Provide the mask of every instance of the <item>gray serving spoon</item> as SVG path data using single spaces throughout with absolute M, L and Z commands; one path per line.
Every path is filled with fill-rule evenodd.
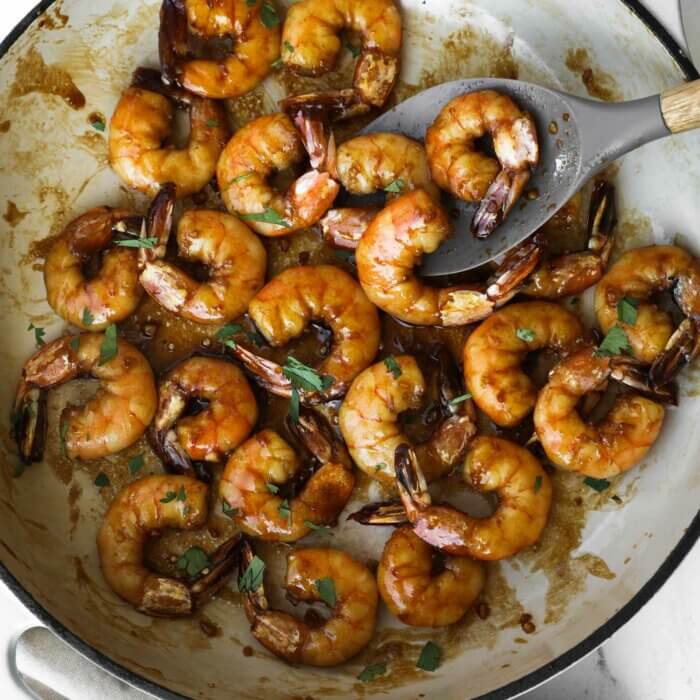
M 403 102 L 371 123 L 362 133 L 385 131 L 399 132 L 418 140 L 423 140 L 427 129 L 444 106 L 453 98 L 468 92 L 491 89 L 510 95 L 521 108 L 529 112 L 536 121 L 540 147 L 540 162 L 526 189 L 537 196 L 532 199 L 522 196 L 503 223 L 485 240 L 475 239 L 469 228 L 477 206 L 452 198 L 447 205 L 453 213 L 454 235 L 434 253 L 425 257 L 420 271 L 425 277 L 460 273 L 480 266 L 503 254 L 535 232 L 561 208 L 589 179 L 622 155 L 654 140 L 700 126 L 700 80 L 685 84 L 663 94 L 639 100 L 614 104 L 592 101 L 520 81 L 490 78 L 461 80 L 443 84 L 424 91 Z

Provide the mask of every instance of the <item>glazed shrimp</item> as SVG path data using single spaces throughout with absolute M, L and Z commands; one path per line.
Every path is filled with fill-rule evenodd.
M 313 455 L 317 465 L 321 465 L 295 495 L 294 480 L 301 474 L 301 462 L 292 447 L 273 431 L 265 430 L 253 436 L 233 453 L 222 475 L 219 487 L 220 498 L 232 508 L 236 509 L 234 519 L 244 532 L 266 540 L 293 542 L 307 535 L 317 525 L 333 525 L 351 495 L 355 481 L 350 460 L 342 444 L 334 438 L 331 430 L 319 416 L 303 408 L 298 423 L 290 424 L 296 435 Z
M 154 197 L 163 183 L 172 182 L 176 184 L 178 197 L 183 197 L 199 192 L 213 177 L 218 159 L 228 136 L 226 113 L 220 104 L 208 99 L 164 89 L 159 74 L 153 71 L 141 70 L 135 74 L 134 83 L 121 97 L 111 121 L 109 137 L 109 156 L 112 167 L 126 185 Z M 174 114 L 174 102 L 190 107 L 190 135 L 186 148 L 179 149 L 163 144 L 172 134 Z
M 195 474 L 207 481 L 209 472 L 192 462 L 220 462 L 249 436 L 258 418 L 257 403 L 244 374 L 237 366 L 225 361 L 211 358 L 193 357 L 174 368 L 160 384 L 158 407 L 148 435 L 152 446 L 168 468 L 191 476 Z M 206 407 L 193 415 L 186 416 L 187 409 L 195 400 Z
M 261 18 L 262 1 L 256 0 L 218 0 L 215 4 L 208 0 L 164 0 L 161 9 L 160 38 L 160 60 L 166 82 L 174 82 L 193 93 L 207 98 L 222 99 L 236 98 L 255 88 L 271 71 L 273 62 L 278 58 L 280 46 L 280 23 L 268 27 Z M 188 36 L 191 31 L 203 40 L 229 37 L 234 41 L 233 51 L 222 60 L 190 59 L 188 48 Z
M 392 614 L 405 624 L 420 627 L 438 627 L 450 625 L 459 621 L 474 603 L 484 587 L 486 576 L 484 565 L 468 557 L 445 557 L 437 573 L 435 573 L 434 550 L 413 532 L 412 527 L 404 526 L 394 531 L 384 548 L 377 572 L 378 587 L 380 595 Z
M 549 459 L 561 468 L 578 472 L 596 478 L 609 478 L 629 469 L 642 459 L 657 439 L 663 423 L 664 409 L 660 403 L 634 393 L 619 396 L 606 416 L 593 425 L 584 421 L 577 410 L 580 399 L 589 393 L 603 390 L 610 378 L 625 381 L 630 359 L 601 357 L 590 349 L 584 349 L 564 360 L 551 372 L 548 383 L 541 391 L 535 408 L 534 419 L 537 436 Z
M 146 259 L 139 279 L 146 292 L 164 308 L 184 318 L 203 324 L 219 324 L 236 318 L 246 311 L 251 300 L 264 284 L 267 264 L 267 254 L 261 242 L 249 228 L 236 218 L 221 212 L 206 210 L 192 210 L 184 214 L 178 223 L 177 236 L 179 255 L 183 260 L 199 262 L 207 267 L 209 277 L 203 282 L 197 281 L 173 263 L 157 259 L 158 255 L 145 254 Z M 170 232 L 169 217 L 152 214 L 157 220 L 165 222 L 165 230 L 150 232 L 151 236 L 159 238 L 157 251 L 165 251 Z M 168 197 L 174 201 L 175 187 L 167 187 L 160 192 L 168 196 L 158 197 L 155 206 L 169 207 Z
M 539 150 L 536 126 L 531 116 L 519 108 L 511 98 L 493 91 L 487 90 L 463 95 L 455 98 L 446 105 L 426 132 L 426 148 L 433 178 L 438 185 L 463 200 L 481 203 L 472 223 L 472 233 L 481 238 L 489 236 L 506 216 L 522 193 L 539 161 Z M 476 151 L 474 141 L 488 133 L 492 136 L 497 160 Z
M 48 389 L 82 376 L 90 376 L 100 381 L 100 387 L 95 395 L 83 405 L 66 407 L 61 414 L 60 431 L 62 448 L 68 457 L 86 460 L 98 459 L 125 449 L 140 438 L 153 418 L 157 401 L 154 377 L 146 358 L 131 344 L 120 339 L 116 339 L 116 353 L 110 358 L 101 357 L 107 345 L 111 345 L 103 334 L 82 334 L 78 336 L 64 336 L 44 346 L 33 355 L 24 366 L 14 405 L 15 436 L 19 445 L 21 458 L 28 464 L 42 459 L 47 427 L 45 393 Z
M 464 370 L 465 382 L 477 406 L 499 426 L 510 427 L 517 425 L 533 410 L 537 397 L 537 388 L 520 367 L 528 353 L 543 349 L 552 350 L 560 354 L 568 353 L 577 346 L 584 333 L 581 323 L 573 314 L 557 304 L 540 301 L 534 301 L 510 305 L 497 311 L 480 325 L 468 338 L 464 348 Z
M 378 602 L 377 586 L 373 575 L 367 567 L 338 549 L 296 549 L 288 555 L 285 586 L 287 598 L 308 603 L 320 602 L 319 582 L 332 581 L 336 604 L 331 606 L 332 616 L 322 624 L 312 625 L 285 612 L 270 609 L 262 582 L 253 590 L 244 592 L 244 603 L 252 634 L 265 648 L 286 661 L 314 666 L 332 666 L 340 664 L 352 658 L 370 642 L 375 630 Z M 247 541 L 243 546 L 240 571 L 245 571 L 254 556 Z
M 344 395 L 353 379 L 371 363 L 379 349 L 380 335 L 380 323 L 377 311 L 367 298 L 358 283 L 348 274 L 334 266 L 320 265 L 288 268 L 274 278 L 258 293 L 249 306 L 249 315 L 269 344 L 279 347 L 299 336 L 312 321 L 318 321 L 329 327 L 334 337 L 330 351 L 318 368 L 319 374 L 333 378 L 333 384 L 321 394 L 321 398 L 332 398 Z M 292 383 L 284 376 L 279 366 L 252 353 L 238 344 L 232 351 L 268 392 L 288 398 L 292 393 Z M 301 392 L 308 400 L 315 399 L 312 394 Z
M 357 466 L 370 476 L 388 485 L 395 482 L 394 454 L 398 445 L 409 442 L 398 422 L 401 412 L 420 407 L 427 389 L 424 377 L 414 358 L 409 356 L 394 357 L 395 364 L 393 370 L 382 361 L 368 368 L 355 379 L 341 406 L 339 414 L 339 427 L 353 459 Z M 430 439 L 425 443 L 416 447 L 431 481 L 439 478 L 448 472 L 463 456 L 470 440 L 476 432 L 474 410 L 469 400 L 455 405 L 450 403 L 461 394 L 446 365 L 446 358 L 441 358 L 440 384 L 441 388 L 440 407 L 442 418 Z
M 617 324 L 624 330 L 635 357 L 648 364 L 652 363 L 651 380 L 659 384 L 668 381 L 681 366 L 695 357 L 700 349 L 700 335 L 697 328 L 700 323 L 700 261 L 678 246 L 651 246 L 626 252 L 612 267 L 603 278 L 596 289 L 595 304 L 598 320 L 605 333 Z M 666 290 L 672 290 L 674 298 L 686 318 L 675 333 L 671 316 L 651 301 L 649 297 Z M 635 323 L 626 323 L 618 319 L 618 305 L 624 297 L 637 306 Z
M 349 193 L 357 195 L 367 195 L 390 189 L 386 199 L 394 198 L 396 193 L 407 192 L 420 188 L 437 200 L 440 192 L 432 181 L 425 151 L 421 144 L 400 134 L 388 133 L 375 133 L 356 137 L 340 145 L 333 155 L 328 170 Z M 343 248 L 355 248 L 367 227 L 379 210 L 373 209 L 342 208 L 330 210 L 320 223 L 325 237 L 330 242 Z
M 145 544 L 151 535 L 166 528 L 193 530 L 205 527 L 208 510 L 208 486 L 186 476 L 157 475 L 143 478 L 131 483 L 118 494 L 108 509 L 97 537 L 98 553 L 103 574 L 110 588 L 119 596 L 142 612 L 152 616 L 169 617 L 189 615 L 209 599 L 225 582 L 234 569 L 238 560 L 239 535 L 225 543 L 209 556 L 210 564 L 203 576 L 193 583 L 159 575 L 149 570 L 144 563 Z
M 66 321 L 84 330 L 101 331 L 112 323 L 120 322 L 134 312 L 142 297 L 142 290 L 138 281 L 137 251 L 123 247 L 111 247 L 115 233 L 131 216 L 126 210 L 99 207 L 84 214 L 70 223 L 52 245 L 46 257 L 44 268 L 44 277 L 47 293 L 47 301 L 57 314 Z M 83 266 L 90 260 L 98 255 L 102 258 L 98 272 L 89 279 L 84 275 Z
M 552 486 L 548 476 L 537 459 L 525 448 L 500 438 L 480 436 L 473 441 L 464 466 L 464 479 L 479 491 L 497 493 L 499 500 L 498 508 L 491 516 L 484 518 L 472 517 L 448 505 L 433 505 L 424 477 L 413 452 L 405 445 L 398 447 L 396 455 L 396 470 L 399 492 L 406 514 L 415 534 L 428 544 L 451 556 L 468 556 L 481 560 L 493 561 L 510 557 L 538 541 L 547 523 L 552 497 Z
M 447 214 L 425 191 L 419 189 L 401 196 L 390 203 L 374 218 L 359 243 L 356 255 L 358 276 L 365 293 L 376 306 L 400 320 L 416 325 L 452 326 L 465 324 L 482 317 L 474 307 L 483 305 L 482 295 L 477 291 L 465 286 L 438 288 L 425 285 L 415 274 L 414 270 L 423 255 L 434 251 L 449 237 L 451 230 Z M 490 306 L 484 313 L 490 313 Z
M 224 203 L 230 212 L 238 214 L 259 234 L 267 236 L 286 235 L 315 224 L 331 206 L 339 190 L 339 186 L 328 174 L 311 170 L 295 180 L 284 194 L 267 183 L 273 172 L 287 169 L 304 160 L 304 151 L 300 137 L 290 118 L 281 112 L 260 117 L 247 124 L 235 134 L 226 146 L 218 163 L 217 176 Z

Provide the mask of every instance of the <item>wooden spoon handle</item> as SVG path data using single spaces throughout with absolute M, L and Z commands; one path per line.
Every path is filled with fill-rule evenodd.
M 681 85 L 666 92 L 661 95 L 661 108 L 664 120 L 670 131 L 675 134 L 700 127 L 700 79 L 692 82 Z

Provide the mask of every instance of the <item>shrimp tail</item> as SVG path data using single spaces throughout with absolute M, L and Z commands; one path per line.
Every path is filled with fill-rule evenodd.
M 592 194 L 589 213 L 589 251 L 597 255 L 601 262 L 601 271 L 606 267 L 612 250 L 613 240 L 612 234 L 617 224 L 617 212 L 615 200 L 615 187 L 609 183 L 603 181 L 596 183 Z
M 366 525 L 384 526 L 389 525 L 401 525 L 408 522 L 405 508 L 401 502 L 391 501 L 387 502 L 378 502 L 368 504 L 359 510 L 347 516 L 347 520 L 351 520 Z
M 496 177 L 479 206 L 471 224 L 472 233 L 478 238 L 484 239 L 491 235 L 508 214 L 519 197 L 530 178 L 530 170 L 510 171 L 504 168 Z
M 292 383 L 284 376 L 282 368 L 279 364 L 258 355 L 236 343 L 235 346 L 230 347 L 231 352 L 243 365 L 261 387 L 272 394 L 284 398 L 291 398 L 292 392 Z
M 678 405 L 677 389 L 666 381 L 662 383 L 656 383 L 645 366 L 637 360 L 627 357 L 615 357 L 610 361 L 611 372 L 610 376 L 616 381 L 622 383 L 659 402 L 674 405 Z
M 152 246 L 139 249 L 139 260 L 142 266 L 149 262 L 164 258 L 168 242 L 172 231 L 177 188 L 173 182 L 163 184 L 150 206 L 142 227 L 140 239 L 156 239 Z
M 188 25 L 187 14 L 184 0 L 163 0 L 160 13 L 159 48 L 159 53 L 162 72 L 162 80 L 167 85 L 178 83 L 181 73 L 181 63 L 188 53 Z
M 382 107 L 386 102 L 398 78 L 400 66 L 399 57 L 389 55 L 378 49 L 366 48 L 362 52 L 356 64 L 353 81 L 356 91 L 363 103 L 376 107 Z
M 335 247 L 350 250 L 355 250 L 359 244 L 361 238 L 375 217 L 381 209 L 374 207 L 366 208 L 339 208 L 329 210 L 319 223 L 325 240 Z
M 517 246 L 506 256 L 488 283 L 486 294 L 498 307 L 511 300 L 518 292 L 520 287 L 535 270 L 541 261 L 547 245 L 545 237 L 541 232 L 537 232 L 533 236 Z
M 666 386 L 680 370 L 700 353 L 700 336 L 697 325 L 693 320 L 685 318 L 670 338 L 664 350 L 654 362 L 651 367 L 649 374 L 651 385 L 656 389 Z
M 261 578 L 259 585 L 253 589 L 249 588 L 245 592 L 243 597 L 245 610 L 248 617 L 251 622 L 261 614 L 269 610 L 269 603 L 266 596 L 264 586 L 264 582 Z M 251 564 L 255 555 L 251 543 L 247 538 L 243 537 L 240 544 L 239 551 L 239 589 L 240 587 L 240 581 Z
M 340 90 L 334 90 L 291 96 L 281 100 L 279 104 L 281 109 L 293 118 L 300 112 L 318 119 L 326 119 L 330 121 L 341 121 L 370 112 L 370 106 L 362 101 L 357 91 L 351 88 Z
M 313 112 L 300 109 L 295 114 L 290 115 L 299 133 L 305 149 L 309 157 L 309 161 L 312 169 L 332 172 L 335 163 L 336 149 L 335 135 L 328 125 L 326 117 L 322 111 Z
M 307 408 L 301 408 L 297 422 L 288 417 L 287 424 L 290 430 L 304 445 L 320 464 L 334 463 L 344 465 L 348 470 L 352 470 L 352 463 L 344 443 L 336 439 L 328 422 L 315 410 Z
M 46 391 L 36 387 L 30 386 L 23 380 L 20 385 L 11 418 L 13 436 L 18 446 L 21 459 L 24 464 L 31 464 L 42 460 L 46 441 L 47 427 Z
M 395 469 L 397 485 L 402 503 L 409 521 L 413 522 L 418 516 L 419 512 L 430 506 L 432 502 L 424 475 L 418 464 L 414 450 L 409 445 L 402 443 L 395 450 Z
M 242 533 L 237 533 L 221 545 L 209 556 L 210 564 L 209 571 L 190 586 L 194 609 L 201 607 L 206 603 L 224 586 L 238 565 L 244 541 Z

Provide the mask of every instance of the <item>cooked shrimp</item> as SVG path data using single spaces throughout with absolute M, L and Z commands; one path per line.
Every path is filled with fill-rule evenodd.
M 205 526 L 208 512 L 208 488 L 205 484 L 185 476 L 156 475 L 140 479 L 126 486 L 111 503 L 97 537 L 98 552 L 103 573 L 108 584 L 115 593 L 142 612 L 154 616 L 170 617 L 188 615 L 205 602 L 222 586 L 233 571 L 238 560 L 239 536 L 232 538 L 209 556 L 209 565 L 203 572 L 203 576 L 193 583 L 159 575 L 149 570 L 144 563 L 144 549 L 150 536 L 166 528 L 194 530 Z
M 261 16 L 262 1 L 256 0 L 219 0 L 213 4 L 210 0 L 164 0 L 161 10 L 160 37 L 160 59 L 165 79 L 203 97 L 222 99 L 239 97 L 256 87 L 271 72 L 273 62 L 278 58 L 280 47 L 280 22 L 265 24 Z M 188 48 L 188 37 L 190 29 L 203 40 L 230 37 L 233 41 L 233 50 L 222 60 L 190 59 Z
M 467 557 L 444 557 L 436 574 L 434 550 L 415 534 L 411 527 L 405 526 L 394 531 L 384 548 L 377 572 L 379 593 L 390 611 L 404 624 L 422 627 L 438 627 L 453 624 L 460 620 L 469 609 L 484 588 L 486 574 L 483 564 Z
M 595 478 L 613 477 L 637 464 L 646 454 L 658 437 L 664 419 L 664 407 L 659 403 L 634 393 L 619 396 L 606 416 L 593 425 L 584 421 L 577 411 L 579 402 L 586 394 L 603 390 L 610 378 L 624 380 L 629 360 L 622 358 L 601 357 L 590 349 L 584 349 L 561 362 L 550 375 L 548 384 L 541 390 L 534 413 L 535 429 L 540 442 L 550 460 L 563 469 L 580 472 Z
M 424 377 L 414 358 L 410 356 L 393 357 L 395 365 L 389 366 L 383 361 L 368 368 L 355 379 L 341 406 L 339 414 L 339 427 L 353 459 L 357 466 L 373 478 L 390 485 L 395 481 L 394 454 L 398 445 L 409 442 L 398 422 L 401 412 L 420 407 L 427 389 Z M 461 394 L 450 379 L 444 358 L 441 367 L 441 406 L 442 420 L 429 440 L 416 448 L 431 481 L 446 474 L 463 456 L 469 441 L 476 432 L 473 407 L 470 400 L 455 404 L 450 403 Z
M 142 290 L 138 281 L 137 251 L 123 247 L 110 247 L 113 242 L 114 233 L 131 215 L 125 210 L 99 207 L 84 214 L 70 223 L 52 245 L 46 257 L 44 268 L 44 276 L 48 303 L 61 318 L 82 329 L 97 331 L 103 330 L 112 323 L 119 322 L 134 312 L 142 297 Z M 88 279 L 85 275 L 82 267 L 91 259 L 101 254 L 101 265 L 97 273 Z
M 249 436 L 258 418 L 257 403 L 245 376 L 239 368 L 229 362 L 212 358 L 194 357 L 185 361 L 172 370 L 160 384 L 158 407 L 149 434 L 150 442 L 167 467 L 176 471 L 207 478 L 207 470 L 194 466 L 193 462 L 220 462 Z M 195 400 L 206 407 L 193 415 L 185 416 L 187 409 Z
M 598 320 L 605 333 L 617 324 L 624 330 L 634 356 L 647 364 L 654 363 L 651 374 L 653 380 L 660 383 L 671 378 L 683 363 L 691 360 L 700 350 L 698 328 L 700 321 L 700 261 L 678 246 L 651 246 L 626 252 L 612 267 L 603 278 L 596 289 L 595 304 Z M 676 334 L 671 316 L 650 300 L 653 295 L 666 290 L 672 290 L 674 298 L 686 318 Z M 636 307 L 635 323 L 626 323 L 618 318 L 618 305 L 625 298 Z
M 111 121 L 109 137 L 109 156 L 112 167 L 126 185 L 152 196 L 156 194 L 163 183 L 172 182 L 176 184 L 178 197 L 183 197 L 199 192 L 213 177 L 218 159 L 228 136 L 227 119 L 225 109 L 217 102 L 191 95 L 164 90 L 158 73 L 142 70 L 135 73 L 135 84 L 122 95 Z M 187 147 L 183 149 L 163 145 L 172 135 L 175 102 L 190 106 L 190 133 Z
M 375 217 L 359 243 L 356 255 L 358 275 L 365 293 L 376 306 L 397 318 L 410 324 L 449 326 L 461 325 L 483 318 L 474 307 L 483 305 L 482 294 L 466 285 L 441 288 L 427 286 L 414 274 L 423 254 L 431 253 L 450 236 L 451 230 L 447 213 L 424 191 L 419 189 L 401 196 L 390 203 Z M 484 315 L 491 312 L 490 304 Z
M 355 69 L 352 91 L 347 91 L 349 98 L 374 107 L 383 106 L 392 90 L 399 74 L 402 28 L 401 17 L 394 0 L 302 0 L 289 8 L 282 35 L 283 50 L 282 59 L 285 65 L 300 74 L 315 76 L 333 70 L 342 45 L 340 34 L 343 29 L 358 33 L 361 43 L 361 51 Z
M 374 133 L 353 138 L 338 147 L 329 164 L 329 171 L 349 193 L 359 195 L 365 195 L 386 191 L 388 200 L 398 193 L 411 191 L 420 188 L 437 200 L 440 193 L 431 178 L 424 147 L 419 143 L 400 134 L 388 133 Z M 377 210 L 371 208 L 371 219 L 367 210 L 351 208 L 332 209 L 320 222 L 325 237 L 331 242 L 346 248 L 355 247 Z M 353 238 L 348 237 L 347 231 L 355 231 Z
M 290 118 L 281 112 L 260 117 L 247 124 L 235 134 L 226 146 L 219 161 L 217 171 L 218 182 L 224 202 L 229 211 L 241 215 L 257 233 L 267 236 L 286 235 L 315 224 L 331 206 L 339 190 L 339 186 L 328 174 L 311 170 L 295 180 L 284 194 L 270 185 L 267 180 L 274 172 L 287 169 L 305 159 L 300 137 Z
M 311 321 L 318 321 L 329 327 L 333 335 L 333 342 L 330 351 L 318 368 L 319 374 L 333 378 L 333 383 L 322 395 L 326 398 L 343 396 L 353 379 L 372 362 L 379 348 L 380 336 L 380 323 L 378 313 L 355 280 L 341 269 L 333 266 L 320 265 L 288 268 L 274 278 L 258 293 L 249 306 L 249 315 L 267 341 L 274 346 L 282 346 L 301 334 Z M 267 390 L 284 397 L 291 397 L 292 385 L 277 364 L 261 358 L 238 345 L 231 350 L 246 366 Z M 313 398 L 307 391 L 306 398 Z
M 499 560 L 513 555 L 537 542 L 546 526 L 552 497 L 552 489 L 549 477 L 537 459 L 525 448 L 500 438 L 481 436 L 475 439 L 465 460 L 464 479 L 479 491 L 497 493 L 499 500 L 498 508 L 491 516 L 484 518 L 472 517 L 448 505 L 433 505 L 424 477 L 413 452 L 405 445 L 398 447 L 396 455 L 396 470 L 399 493 L 414 533 L 429 545 L 451 556 L 469 556 L 482 560 Z
M 304 537 L 317 525 L 333 525 L 351 495 L 355 481 L 350 460 L 344 448 L 320 416 L 303 408 L 297 423 L 290 424 L 299 439 L 314 456 L 318 468 L 295 495 L 292 481 L 299 476 L 302 464 L 292 447 L 273 431 L 265 430 L 256 434 L 235 451 L 229 460 L 222 475 L 218 491 L 222 500 L 235 510 L 235 520 L 244 532 L 268 540 L 291 542 Z
M 537 397 L 537 388 L 520 367 L 528 353 L 546 348 L 561 354 L 569 353 L 581 340 L 584 332 L 580 321 L 571 313 L 557 304 L 540 301 L 534 301 L 511 305 L 497 311 L 480 325 L 468 338 L 464 348 L 464 370 L 465 382 L 477 405 L 484 412 L 499 426 L 510 427 L 517 425 L 533 410 Z
M 98 459 L 125 449 L 141 437 L 154 416 L 157 400 L 155 383 L 152 371 L 145 357 L 131 344 L 120 339 L 114 341 L 114 354 L 112 354 L 112 341 L 104 334 L 82 334 L 78 336 L 64 336 L 42 347 L 25 364 L 17 392 L 14 407 L 15 435 L 19 445 L 22 459 L 28 463 L 42 460 L 46 429 L 46 390 L 81 376 L 90 376 L 100 381 L 100 387 L 95 395 L 82 406 L 69 406 L 64 409 L 60 421 L 61 445 L 68 457 L 86 460 Z
M 507 215 L 525 188 L 532 172 L 539 162 L 539 150 L 536 126 L 531 116 L 521 110 L 510 97 L 490 90 L 471 93 L 456 97 L 446 105 L 426 132 L 426 148 L 433 178 L 438 185 L 463 200 L 481 203 L 472 223 L 472 230 L 476 236 L 483 238 L 491 234 Z M 488 134 L 492 135 L 497 161 L 476 150 L 474 141 Z
M 236 218 L 221 212 L 205 210 L 193 210 L 184 214 L 178 225 L 177 236 L 179 254 L 182 259 L 202 263 L 209 272 L 207 281 L 199 282 L 174 264 L 148 255 L 140 279 L 143 289 L 163 307 L 184 318 L 203 324 L 218 324 L 234 319 L 246 311 L 251 300 L 264 284 L 267 262 L 265 247 L 248 227 Z M 166 230 L 149 232 L 159 239 L 158 249 L 164 251 L 170 234 L 169 217 L 159 217 L 153 212 L 157 219 L 166 221 Z M 153 206 L 170 206 L 166 198 Z M 174 187 L 170 190 L 174 199 Z
M 253 636 L 268 650 L 287 661 L 315 666 L 332 666 L 340 664 L 354 656 L 369 643 L 375 630 L 378 602 L 377 586 L 374 576 L 367 567 L 344 552 L 334 549 L 296 549 L 288 555 L 285 587 L 287 597 L 300 602 L 312 603 L 322 601 L 319 585 L 333 586 L 335 605 L 325 601 L 333 613 L 329 619 L 320 624 L 311 624 L 287 613 L 270 609 L 262 582 L 254 589 L 244 593 L 244 603 Z M 245 571 L 254 557 L 249 544 L 245 543 L 242 550 L 241 571 Z

